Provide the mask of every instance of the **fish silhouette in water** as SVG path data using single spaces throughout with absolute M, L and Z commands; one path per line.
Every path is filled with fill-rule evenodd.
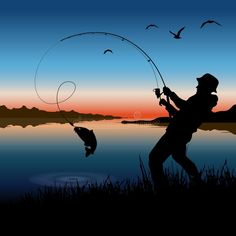
M 83 127 L 74 127 L 74 130 L 78 135 L 81 139 L 82 140 L 84 141 L 85 149 L 86 152 L 85 155 L 87 158 L 90 154 L 94 154 L 94 152 L 97 146 L 97 141 L 95 135 L 93 131 Z
M 87 158 L 90 154 L 94 154 L 94 152 L 96 149 L 97 145 L 97 141 L 95 135 L 93 131 L 83 127 L 78 127 L 74 126 L 73 122 L 72 122 L 64 115 L 62 110 L 60 108 L 59 103 L 59 93 L 61 88 L 64 84 L 69 83 L 73 85 L 74 86 L 74 90 L 75 92 L 76 86 L 76 84 L 72 81 L 66 81 L 62 83 L 61 83 L 57 90 L 56 99 L 56 103 L 59 111 L 63 118 L 73 127 L 76 134 L 80 137 L 83 142 L 84 140 L 85 151 L 86 151 L 85 155 Z M 72 96 L 74 92 L 70 95 L 70 97 Z M 66 100 L 62 100 L 64 101 L 68 100 L 69 96 Z

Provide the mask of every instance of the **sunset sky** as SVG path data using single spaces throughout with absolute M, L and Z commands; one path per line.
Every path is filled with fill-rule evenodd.
M 57 106 L 44 104 L 37 96 L 34 87 L 34 76 L 40 59 L 47 49 L 65 37 L 73 34 L 90 31 L 105 31 L 124 36 L 138 45 L 153 59 L 163 76 L 167 86 L 185 99 L 195 93 L 197 83 L 196 78 L 206 73 L 211 73 L 219 79 L 220 83 L 218 89 L 219 102 L 215 110 L 226 110 L 236 103 L 236 15 L 236 4 L 234 0 L 214 1 L 205 0 L 191 1 L 160 1 L 156 0 L 136 1 L 125 0 L 115 1 L 82 1 L 78 0 L 56 1 L 43 0 L 39 1 L 7 1 L 1 2 L 0 15 L 0 27 L 1 31 L 0 44 L 0 104 L 10 108 L 24 105 L 49 110 L 57 110 Z M 132 46 L 115 38 L 99 35 L 90 35 L 70 39 L 60 43 L 49 52 L 40 65 L 37 77 L 37 83 L 40 96 L 48 102 L 55 102 L 57 88 L 63 81 L 70 80 L 76 83 L 77 89 L 73 97 L 61 104 L 61 108 L 86 113 L 94 113 L 111 114 L 137 118 L 154 117 L 167 114 L 159 105 L 152 90 L 157 87 L 155 77 L 147 60 Z M 68 84 L 63 87 L 60 94 L 61 99 L 69 96 L 73 88 Z M 182 39 L 178 40 L 174 39 L 169 31 L 177 32 L 182 26 L 186 27 L 182 33 Z M 223 25 L 207 24 L 201 30 L 200 25 L 208 19 L 213 19 Z M 150 24 L 156 24 L 159 28 L 144 29 Z M 113 53 L 102 54 L 108 48 L 112 49 Z M 157 77 L 159 87 L 163 87 L 161 80 Z

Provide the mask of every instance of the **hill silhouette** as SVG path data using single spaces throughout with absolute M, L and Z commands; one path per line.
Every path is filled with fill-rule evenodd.
M 69 111 L 64 111 L 48 112 L 50 111 L 41 110 L 35 107 L 34 107 L 30 109 L 23 105 L 22 107 L 9 109 L 5 105 L 1 105 L 3 106 L 0 106 L 0 127 L 4 128 L 8 126 L 9 125 L 18 125 L 24 127 L 28 125 L 36 126 L 39 125 L 47 123 L 59 123 L 63 124 L 68 122 L 63 118 L 61 112 L 63 112 L 63 115 L 67 117 L 72 123 L 80 121 L 106 120 L 115 119 L 121 118 L 122 117 L 108 115 L 94 114 L 88 113 L 90 114 L 80 113 L 73 110 Z

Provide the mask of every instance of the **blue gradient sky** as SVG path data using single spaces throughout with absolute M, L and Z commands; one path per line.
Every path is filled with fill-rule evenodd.
M 228 108 L 235 103 L 236 73 L 235 69 L 236 37 L 236 4 L 234 0 L 214 1 L 203 0 L 195 1 L 153 1 L 149 0 L 136 2 L 127 0 L 115 1 L 75 1 L 71 0 L 63 1 L 7 1 L 1 2 L 0 15 L 0 27 L 1 31 L 0 46 L 0 71 L 1 91 L 0 95 L 1 103 L 10 107 L 24 104 L 30 107 L 35 106 L 47 109 L 56 109 L 56 106 L 46 106 L 35 95 L 33 83 L 35 70 L 40 58 L 46 49 L 62 38 L 72 34 L 88 31 L 106 31 L 122 35 L 135 42 L 145 50 L 157 64 L 168 86 L 185 99 L 195 92 L 196 82 L 195 78 L 207 72 L 212 73 L 221 81 L 218 90 L 219 100 L 218 109 Z M 72 79 L 79 84 L 78 91 L 71 100 L 62 105 L 66 108 L 87 112 L 120 113 L 115 110 L 125 109 L 128 115 L 139 112 L 143 117 L 157 115 L 164 110 L 158 107 L 152 89 L 156 86 L 155 79 L 148 64 L 132 47 L 119 41 L 95 36 L 70 40 L 60 45 L 44 60 L 38 77 L 40 94 L 47 99 L 54 102 L 56 87 L 64 80 Z M 182 33 L 183 38 L 179 40 L 174 40 L 168 30 L 177 31 L 183 26 L 187 27 Z M 213 18 L 224 26 L 222 27 L 212 24 L 200 29 L 201 22 Z M 102 51 L 107 48 L 113 48 L 114 54 L 104 56 Z M 144 30 L 146 26 L 152 23 L 157 24 L 159 29 Z

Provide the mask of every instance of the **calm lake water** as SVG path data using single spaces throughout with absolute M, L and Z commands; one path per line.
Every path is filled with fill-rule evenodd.
M 27 191 L 35 191 L 39 186 L 46 185 L 64 185 L 66 182 L 72 185 L 78 182 L 81 184 L 89 182 L 103 182 L 109 175 L 112 180 L 135 179 L 140 176 L 139 161 L 139 156 L 141 157 L 146 167 L 147 165 L 149 152 L 165 131 L 166 127 L 162 126 L 131 124 L 120 124 L 121 120 L 111 120 L 109 121 L 93 121 L 80 123 L 81 126 L 94 130 L 97 138 L 98 144 L 95 154 L 86 158 L 83 143 L 68 124 L 45 124 L 34 127 L 30 126 L 23 128 L 19 126 L 10 126 L 0 129 L 0 193 L 2 197 L 8 196 L 16 196 Z M 205 124 L 194 134 L 191 142 L 188 146 L 188 155 L 197 165 L 200 169 L 206 166 L 220 168 L 227 159 L 229 168 L 235 169 L 236 165 L 236 123 L 234 124 Z M 170 157 L 165 163 L 166 167 L 170 166 L 175 168 L 179 168 Z

